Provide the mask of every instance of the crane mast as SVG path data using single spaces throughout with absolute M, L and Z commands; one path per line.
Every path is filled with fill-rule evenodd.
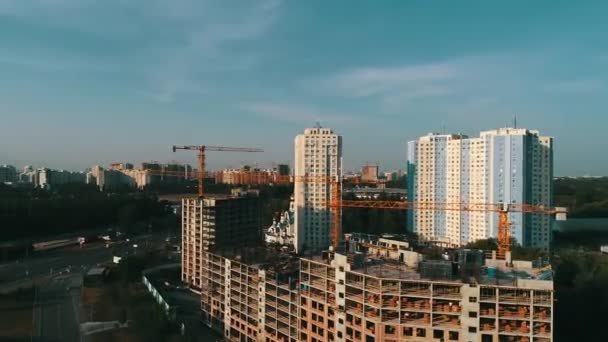
M 204 195 L 204 190 L 205 168 L 206 151 L 234 152 L 263 152 L 263 150 L 258 148 L 234 147 L 217 146 L 199 145 L 173 145 L 172 149 L 174 153 L 178 150 L 186 150 L 197 151 L 198 173 L 198 197 L 203 199 Z

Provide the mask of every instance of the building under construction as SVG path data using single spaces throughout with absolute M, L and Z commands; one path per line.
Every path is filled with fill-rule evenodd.
M 229 195 L 208 195 L 204 198 L 193 197 L 182 199 L 182 281 L 188 284 L 193 290 L 201 291 L 201 272 L 204 253 L 226 249 L 239 249 L 251 246 L 259 246 L 263 240 L 263 233 L 260 215 L 260 204 L 258 193 L 254 191 L 243 191 L 236 189 Z
M 551 268 L 540 261 L 535 262 L 521 261 L 499 260 L 480 251 L 464 250 L 451 251 L 434 260 L 411 249 L 407 241 L 363 235 L 347 235 L 346 241 L 333 251 L 301 258 L 277 251 L 258 249 L 241 249 L 240 255 L 202 251 L 200 271 L 202 316 L 205 323 L 233 341 L 344 341 L 357 342 L 380 341 L 463 341 L 500 342 L 505 341 L 552 342 L 553 320 L 553 285 Z

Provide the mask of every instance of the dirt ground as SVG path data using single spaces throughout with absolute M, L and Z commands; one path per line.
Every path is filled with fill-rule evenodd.
M 15 338 L 24 337 L 29 337 L 32 331 L 33 313 L 33 290 L 27 290 L 0 296 L 0 337 L 11 337 Z

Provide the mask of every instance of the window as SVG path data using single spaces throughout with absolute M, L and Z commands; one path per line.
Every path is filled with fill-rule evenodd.
M 478 302 L 477 301 L 477 297 L 469 297 L 469 302 L 474 303 Z
M 477 332 L 477 328 L 476 327 L 472 327 L 472 326 L 468 328 L 469 333 L 475 333 Z
M 469 312 L 469 317 L 472 318 L 476 318 L 477 316 L 477 312 Z

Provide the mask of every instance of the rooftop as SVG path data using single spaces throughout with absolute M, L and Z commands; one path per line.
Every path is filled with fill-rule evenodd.
M 350 234 L 350 243 L 338 249 L 336 254 L 346 255 L 352 271 L 380 278 L 402 280 L 427 280 L 457 283 L 471 283 L 508 286 L 526 286 L 526 284 L 536 284 L 533 286 L 552 287 L 553 273 L 550 265 L 542 260 L 528 261 L 514 260 L 508 261 L 496 259 L 493 254 L 486 251 L 466 249 L 446 250 L 439 256 L 425 255 L 406 246 L 405 238 L 385 236 L 380 237 L 366 234 Z M 326 264 L 330 263 L 332 258 L 328 258 L 323 255 L 317 255 L 306 259 Z M 542 286 L 538 282 L 543 282 Z

